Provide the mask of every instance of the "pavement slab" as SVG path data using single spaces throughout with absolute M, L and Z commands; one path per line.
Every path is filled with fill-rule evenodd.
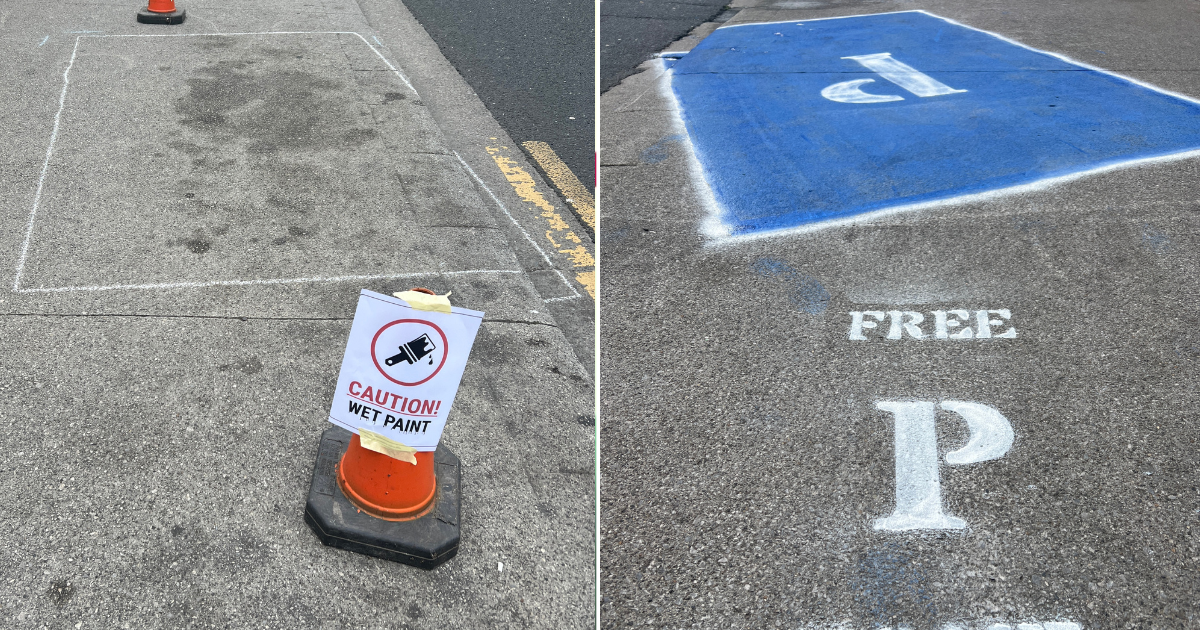
M 138 25 L 126 3 L 7 7 L 0 20 L 5 76 L 20 77 L 0 102 L 7 153 L 0 161 L 0 253 L 13 272 L 0 297 L 1 423 L 8 425 L 0 483 L 10 501 L 1 519 L 10 534 L 0 586 L 0 625 L 7 627 L 496 627 L 588 627 L 594 623 L 594 410 L 592 376 L 580 362 L 471 173 L 448 145 L 440 123 L 355 3 L 187 3 L 188 19 L 181 27 Z M 391 293 L 414 286 L 452 293 L 453 304 L 487 312 L 443 439 L 462 461 L 462 542 L 457 558 L 430 572 L 321 546 L 302 521 L 305 497 L 359 288 Z

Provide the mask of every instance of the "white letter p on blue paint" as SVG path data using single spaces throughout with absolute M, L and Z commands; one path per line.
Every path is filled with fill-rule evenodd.
M 966 90 L 952 88 L 904 63 L 892 58 L 889 52 L 843 57 L 857 62 L 886 80 L 902 88 L 919 97 L 931 97 L 966 92 Z M 831 85 L 821 90 L 821 95 L 828 100 L 844 103 L 879 103 L 905 100 L 899 95 L 866 93 L 862 90 L 862 86 L 874 82 L 874 78 L 849 80 Z

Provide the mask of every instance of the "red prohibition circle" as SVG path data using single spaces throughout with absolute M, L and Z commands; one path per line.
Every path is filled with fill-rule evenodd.
M 419 385 L 433 378 L 440 370 L 443 366 L 448 356 L 448 341 L 444 332 L 436 325 L 429 321 L 414 319 L 403 319 L 393 321 L 380 328 L 374 336 L 372 340 L 370 349 L 373 362 L 382 375 L 390 381 L 403 386 L 414 386 Z M 376 356 L 375 347 L 378 339 L 382 332 L 392 326 L 403 323 L 417 323 L 432 327 L 440 336 L 443 342 L 443 358 L 435 370 L 428 377 L 416 382 L 403 382 L 391 377 L 383 368 L 379 363 Z

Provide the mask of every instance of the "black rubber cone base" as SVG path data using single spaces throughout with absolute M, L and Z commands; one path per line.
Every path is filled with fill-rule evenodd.
M 149 24 L 182 24 L 186 18 L 185 11 L 177 6 L 175 11 L 168 13 L 151 12 L 146 7 L 137 12 L 137 22 Z
M 396 522 L 383 520 L 362 512 L 346 499 L 336 483 L 336 467 L 347 448 L 353 434 L 338 427 L 330 427 L 323 432 L 305 510 L 305 521 L 325 545 L 427 569 L 433 569 L 456 555 L 460 539 L 460 461 L 445 445 L 439 445 L 434 456 L 436 489 L 433 508 L 425 515 L 415 520 Z

